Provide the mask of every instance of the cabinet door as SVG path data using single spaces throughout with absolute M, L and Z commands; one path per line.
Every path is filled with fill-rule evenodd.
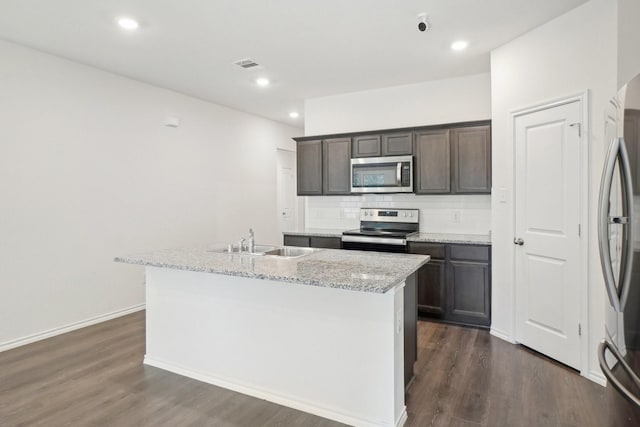
M 453 172 L 453 192 L 466 194 L 477 193 L 490 193 L 491 189 L 491 143 L 490 126 L 478 126 L 453 129 L 451 136 L 452 140 Z
M 352 157 L 354 158 L 369 157 L 380 156 L 381 152 L 380 143 L 380 135 L 367 135 L 365 136 L 357 136 L 353 137 L 352 148 Z
M 297 195 L 321 195 L 323 182 L 322 177 L 322 140 L 312 140 L 310 141 L 302 141 L 297 143 Z
M 327 195 L 331 195 L 350 194 L 351 190 L 350 173 L 351 145 L 351 138 L 340 138 L 338 139 L 329 139 L 323 141 L 324 150 L 323 179 L 323 193 Z
M 442 318 L 445 313 L 445 291 L 445 262 L 440 260 L 431 260 L 418 270 L 418 308 L 421 313 L 434 317 Z
M 310 246 L 314 248 L 341 249 L 341 238 L 337 237 L 310 236 Z
M 411 155 L 413 151 L 412 146 L 412 133 L 408 132 L 402 133 L 386 134 L 382 136 L 382 142 L 381 147 L 383 156 L 390 156 Z
M 449 130 L 444 130 L 422 131 L 415 133 L 414 142 L 415 163 L 414 167 L 415 173 L 414 190 L 416 194 L 443 194 L 450 193 L 451 189 L 450 148 L 450 135 Z
M 446 319 L 457 322 L 486 326 L 490 326 L 490 310 L 491 292 L 489 268 L 489 264 L 485 262 L 475 262 L 450 260 L 448 265 L 447 284 L 447 306 Z

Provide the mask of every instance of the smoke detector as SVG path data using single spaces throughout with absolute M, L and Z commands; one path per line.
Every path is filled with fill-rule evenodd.
M 236 61 L 233 64 L 238 66 L 244 69 L 248 69 L 253 68 L 258 66 L 260 65 L 250 58 L 247 58 Z

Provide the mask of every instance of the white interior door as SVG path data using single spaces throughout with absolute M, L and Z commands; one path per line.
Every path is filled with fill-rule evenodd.
M 279 149 L 277 152 L 277 212 L 279 228 L 280 232 L 291 231 L 297 229 L 297 219 L 298 215 L 297 208 L 296 179 L 296 157 L 295 152 Z
M 516 116 L 514 125 L 515 135 L 516 175 L 515 191 L 516 213 L 515 223 L 516 265 L 516 335 L 517 341 L 576 369 L 580 369 L 580 291 L 585 285 L 581 283 L 580 266 L 581 243 L 580 238 L 580 160 L 581 120 L 582 102 L 575 101 L 569 103 L 557 105 Z

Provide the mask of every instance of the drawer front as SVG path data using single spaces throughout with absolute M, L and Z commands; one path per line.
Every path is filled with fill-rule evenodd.
M 286 235 L 284 237 L 284 245 L 287 246 L 310 247 L 310 240 L 309 236 Z
M 326 237 L 310 236 L 310 247 L 317 248 L 341 249 L 341 238 L 337 237 Z
M 490 258 L 490 246 L 482 245 L 450 245 L 450 255 L 451 259 L 460 260 L 483 261 L 488 262 Z
M 439 244 L 424 243 L 414 242 L 409 242 L 409 253 L 415 254 L 430 255 L 433 259 L 437 259 L 444 260 L 446 252 L 445 249 L 445 245 Z

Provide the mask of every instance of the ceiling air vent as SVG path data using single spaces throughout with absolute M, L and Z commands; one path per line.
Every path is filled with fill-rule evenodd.
M 238 61 L 234 62 L 234 64 L 244 69 L 248 69 L 251 68 L 256 67 L 260 64 L 257 63 L 253 60 L 249 58 L 245 58 L 247 59 L 242 59 Z

